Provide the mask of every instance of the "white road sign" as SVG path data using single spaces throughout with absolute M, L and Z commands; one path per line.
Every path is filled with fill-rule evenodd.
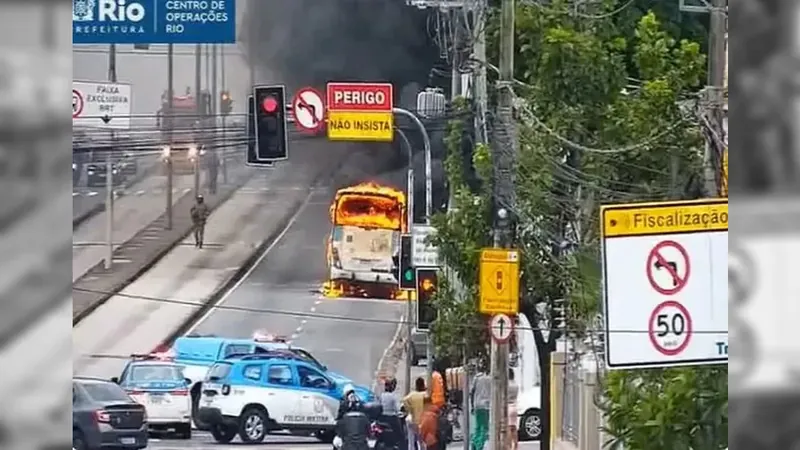
M 489 324 L 491 337 L 497 342 L 502 343 L 508 341 L 514 331 L 514 321 L 510 316 L 503 314 L 496 314 L 491 317 Z
M 610 369 L 626 369 L 728 363 L 728 207 L 727 198 L 703 201 L 610 205 L 601 207 L 602 221 L 605 331 L 607 364 Z
M 292 112 L 296 126 L 303 131 L 317 131 L 323 126 L 325 109 L 321 94 L 312 88 L 303 88 L 297 92 L 292 102 Z
M 131 85 L 123 83 L 91 82 L 84 81 L 73 81 L 73 127 L 90 128 L 129 129 L 131 120 Z
M 434 227 L 427 225 L 414 224 L 411 228 L 412 238 L 412 263 L 414 267 L 439 267 L 438 254 L 438 249 L 434 246 L 426 242 L 428 237 L 434 235 L 436 231 Z

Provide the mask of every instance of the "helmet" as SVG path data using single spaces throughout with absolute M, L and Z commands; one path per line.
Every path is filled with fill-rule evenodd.
M 343 394 L 345 397 L 349 394 L 351 393 L 355 393 L 355 389 L 353 385 L 352 384 L 348 384 L 344 386 L 343 390 Z

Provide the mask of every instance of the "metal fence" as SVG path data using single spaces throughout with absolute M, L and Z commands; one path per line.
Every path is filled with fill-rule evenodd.
M 593 356 L 582 355 L 573 353 L 569 354 L 558 352 L 553 354 L 553 364 L 551 376 L 554 381 L 552 386 L 551 425 L 551 435 L 562 442 L 570 444 L 579 450 L 601 450 L 608 437 L 602 432 L 603 422 L 603 415 L 596 405 L 595 400 L 598 388 L 597 383 L 598 364 Z

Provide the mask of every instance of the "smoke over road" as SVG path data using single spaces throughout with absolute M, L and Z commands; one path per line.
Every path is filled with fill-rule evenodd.
M 258 81 L 286 83 L 290 90 L 307 85 L 322 86 L 329 81 L 387 81 L 400 87 L 412 82 L 425 83 L 431 68 L 438 60 L 438 49 L 426 31 L 427 12 L 408 6 L 401 0 L 259 0 L 247 2 L 247 13 L 240 33 L 247 53 L 253 56 L 259 73 L 272 79 Z

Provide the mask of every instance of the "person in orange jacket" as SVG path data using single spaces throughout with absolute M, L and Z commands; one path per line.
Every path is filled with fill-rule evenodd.
M 424 407 L 419 426 L 420 437 L 425 446 L 426 450 L 435 450 L 439 448 L 439 435 L 438 431 L 439 421 L 439 408 L 436 407 L 430 397 L 425 397 L 424 402 Z
M 431 388 L 431 403 L 439 409 L 444 407 L 446 400 L 446 389 L 442 373 L 446 372 L 442 364 L 436 364 L 432 373 L 430 386 Z

